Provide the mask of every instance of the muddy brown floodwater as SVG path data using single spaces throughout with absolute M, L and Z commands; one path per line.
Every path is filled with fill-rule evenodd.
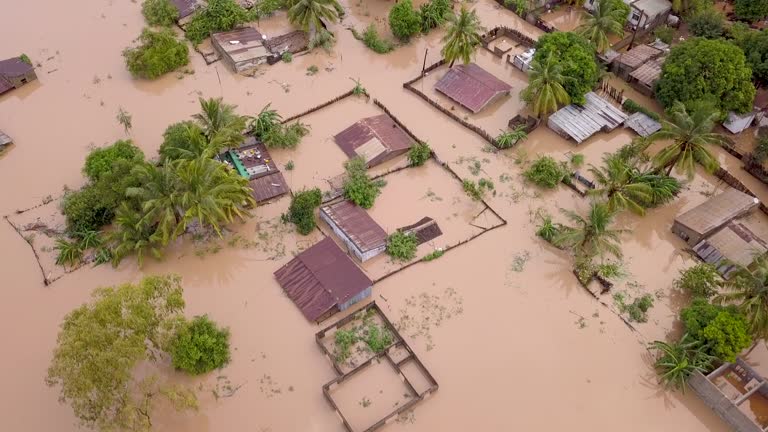
M 81 164 L 89 149 L 126 137 L 114 118 L 120 106 L 133 115 L 132 139 L 149 155 L 157 151 L 165 127 L 198 111 L 197 96 L 222 97 L 245 114 L 254 114 L 269 102 L 286 116 L 298 113 L 349 90 L 355 77 L 465 178 L 494 180 L 497 192 L 488 201 L 509 223 L 432 262 L 415 265 L 375 286 L 373 296 L 440 384 L 440 390 L 408 415 L 385 427 L 387 431 L 544 430 L 599 431 L 726 431 L 727 427 L 692 394 L 666 393 L 658 385 L 644 344 L 677 329 L 674 317 L 682 302 L 671 301 L 670 284 L 679 269 L 691 263 L 682 252 L 684 245 L 668 231 L 675 214 L 702 201 L 718 182 L 700 173 L 680 200 L 641 219 L 629 215 L 620 222 L 633 230 L 624 243 L 632 282 L 660 294 L 651 320 L 632 333 L 609 308 L 600 305 L 579 286 L 570 272 L 570 258 L 534 237 L 536 210 L 557 214 L 557 207 L 585 209 L 586 203 L 565 188 L 545 193 L 523 184 L 519 162 L 540 152 L 564 158 L 568 151 L 583 151 L 590 163 L 632 138 L 625 131 L 601 134 L 577 148 L 541 127 L 517 150 L 489 154 L 483 141 L 402 88 L 402 83 L 418 74 L 426 52 L 428 65 L 439 59 L 441 33 L 436 30 L 385 56 L 376 55 L 355 40 L 345 26 L 363 27 L 392 4 L 383 0 L 357 1 L 348 17 L 333 27 L 339 41 L 331 54 L 319 51 L 267 68 L 253 79 L 234 75 L 219 62 L 207 67 L 198 54 L 192 55 L 192 75 L 170 74 L 154 82 L 131 80 L 120 53 L 143 28 L 139 2 L 100 0 L 19 2 L 0 0 L 0 27 L 4 35 L 0 58 L 26 53 L 37 64 L 38 81 L 0 97 L 0 127 L 18 143 L 0 158 L 0 214 L 7 215 L 82 184 Z M 183 276 L 188 315 L 205 313 L 232 330 L 233 362 L 220 372 L 189 381 L 201 387 L 201 412 L 176 416 L 161 406 L 155 419 L 156 430 L 167 432 L 256 431 L 340 432 L 344 429 L 322 395 L 320 387 L 335 375 L 313 340 L 318 326 L 309 324 L 276 284 L 271 273 L 321 235 L 301 239 L 277 221 L 289 202 L 285 199 L 255 210 L 256 219 L 234 226 L 227 239 L 215 245 L 196 244 L 186 238 L 170 249 L 163 262 L 150 261 L 140 270 L 130 258 L 118 268 L 86 266 L 45 287 L 30 246 L 5 221 L 0 228 L 0 266 L 3 275 L 0 326 L 5 329 L 0 367 L 0 430 L 38 432 L 79 430 L 70 408 L 57 402 L 57 390 L 45 387 L 43 380 L 61 319 L 99 286 L 139 280 L 144 274 L 174 272 Z M 394 178 L 371 213 L 390 229 L 419 215 L 379 207 L 396 206 L 399 189 L 409 200 L 424 197 L 430 189 L 447 201 L 421 205 L 439 210 L 457 195 L 451 179 L 410 172 Z M 318 126 L 294 156 L 275 152 L 281 164 L 293 157 L 297 170 L 286 177 L 293 187 L 318 185 L 341 162 L 338 150 L 325 140 L 334 132 Z M 489 0 L 472 3 L 487 28 L 503 24 L 537 38 L 541 32 Z M 399 390 L 387 382 L 366 392 L 353 386 L 347 401 L 363 411 L 360 398 L 367 397 L 375 404 L 396 404 Z M 350 104 L 336 112 L 320 112 L 342 128 L 375 110 Z M 446 224 L 466 223 L 471 205 L 460 200 Z M 516 113 L 496 111 L 498 117 L 480 120 L 493 130 Z M 725 154 L 720 158 L 740 179 L 746 175 Z M 498 67 L 500 77 L 518 85 L 521 77 Z M 758 368 L 767 351 L 761 346 L 749 358 Z M 318 66 L 318 74 L 306 75 L 309 66 Z M 309 147 L 329 146 L 328 152 Z

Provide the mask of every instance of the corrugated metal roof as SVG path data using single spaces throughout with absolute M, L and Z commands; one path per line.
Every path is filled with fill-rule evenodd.
M 386 231 L 363 209 L 346 200 L 337 203 L 322 207 L 321 211 L 333 221 L 341 231 L 345 233 L 360 251 L 364 253 L 381 247 L 386 245 L 387 237 Z
M 755 113 L 753 112 L 741 115 L 732 111 L 729 112 L 726 120 L 723 125 L 728 131 L 734 134 L 737 134 L 748 128 L 751 124 L 755 117 Z
M 20 57 L 16 57 L 0 61 L 0 75 L 10 78 L 17 77 L 27 74 L 34 69 L 33 65 L 22 61 Z
M 651 118 L 645 114 L 640 112 L 637 112 L 632 114 L 625 120 L 624 125 L 634 131 L 641 136 L 646 137 L 661 129 L 661 124 L 657 121 Z
M 292 260 L 274 273 L 277 280 L 288 296 L 299 308 L 308 320 L 315 321 L 331 309 L 339 304 L 344 303 L 374 284 L 338 246 L 329 236 L 299 254 Z
M 247 62 L 255 59 L 268 57 L 272 53 L 263 45 L 264 41 L 261 33 L 253 27 L 244 27 L 227 32 L 216 33 L 211 36 L 212 42 L 220 48 L 225 54 L 231 58 L 234 63 Z
M 272 53 L 281 53 L 287 51 L 292 53 L 296 53 L 308 49 L 309 37 L 307 32 L 298 30 L 292 32 L 274 37 L 268 38 L 264 43 L 265 47 Z
M 662 50 L 646 45 L 639 45 L 620 55 L 617 61 L 621 64 L 633 70 L 637 68 L 648 61 L 653 59 L 663 54 Z
M 664 13 L 672 8 L 671 2 L 664 0 L 636 0 L 631 4 L 639 10 L 643 11 L 647 17 L 647 21 L 652 21 L 655 17 Z
M 474 63 L 466 65 L 459 65 L 449 69 L 437 83 L 435 89 L 474 113 L 481 111 L 492 99 L 499 95 L 511 91 L 511 86 L 497 78 Z
M 2 76 L 0 76 L 0 94 L 2 94 L 11 90 L 15 88 L 14 87 L 12 83 Z
M 648 61 L 630 73 L 630 76 L 646 86 L 651 87 L 659 78 L 661 74 L 662 65 L 664 61 L 663 57 L 657 59 Z
M 589 92 L 585 96 L 586 102 L 583 107 L 573 104 L 562 108 L 550 116 L 548 120 L 548 126 L 558 132 L 562 131 L 576 141 L 580 143 L 599 131 L 605 129 L 609 131 L 623 123 L 629 116 L 593 92 Z
M 429 217 L 425 217 L 414 224 L 399 228 L 398 231 L 406 232 L 410 232 L 414 234 L 418 240 L 418 244 L 424 243 L 440 236 L 442 232 L 436 221 Z
M 736 217 L 748 211 L 752 208 L 758 205 L 759 201 L 755 198 L 733 188 L 728 187 L 725 191 L 708 199 L 708 200 L 696 207 L 676 217 L 674 221 L 699 234 L 706 234 Z
M 739 265 L 745 267 L 749 266 L 753 261 L 756 255 L 766 253 L 767 249 L 764 241 L 756 236 L 746 225 L 736 222 L 731 222 L 723 228 L 698 244 L 692 249 L 704 261 L 713 265 L 726 277 Z
M 287 193 L 289 189 L 287 184 L 282 174 L 278 171 L 266 176 L 262 176 L 249 181 L 249 184 L 253 191 L 252 194 L 257 203 L 269 200 Z
M 334 136 L 334 140 L 346 155 L 351 158 L 358 156 L 358 149 L 375 139 L 379 141 L 382 146 L 376 155 L 368 151 L 364 157 L 368 160 L 368 166 L 372 167 L 406 152 L 414 143 L 410 136 L 396 124 L 392 118 L 386 114 L 362 119 L 341 132 Z M 371 145 L 371 149 L 376 146 Z

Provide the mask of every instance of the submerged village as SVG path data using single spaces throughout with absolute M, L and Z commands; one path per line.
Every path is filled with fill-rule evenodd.
M 0 47 L 0 182 L 3 186 L 1 252 L 5 278 L 2 317 L 8 342 L 2 360 L 4 431 L 328 431 L 332 432 L 501 430 L 652 430 L 761 432 L 768 430 L 768 37 L 768 0 L 587 0 L 579 2 L 531 0 L 84 0 L 76 4 L 7 2 L 0 24 L 11 35 Z

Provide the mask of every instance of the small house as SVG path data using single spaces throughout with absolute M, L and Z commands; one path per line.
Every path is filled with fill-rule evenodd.
M 253 137 L 247 137 L 242 146 L 236 149 L 226 151 L 218 156 L 218 159 L 249 180 L 249 184 L 253 191 L 253 197 L 257 203 L 264 202 L 283 195 L 288 192 L 289 188 L 282 174 L 274 162 L 265 146 Z
M 335 142 L 349 158 L 361 157 L 365 160 L 368 167 L 372 167 L 406 153 L 413 145 L 415 141 L 387 114 L 383 114 L 363 119 L 334 136 Z
M 418 245 L 432 240 L 442 235 L 442 232 L 436 221 L 429 217 L 425 217 L 414 224 L 399 228 L 398 231 L 412 234 L 416 237 Z
M 339 247 L 329 236 L 302 252 L 274 273 L 275 278 L 286 294 L 296 305 L 310 322 L 318 322 L 329 317 L 335 313 L 346 309 L 371 295 L 373 283 L 353 261 Z
M 648 45 L 638 45 L 624 53 L 621 53 L 618 57 L 614 59 L 612 64 L 614 72 L 618 76 L 628 81 L 630 73 L 648 62 L 664 55 L 664 50 Z
M 212 45 L 223 61 L 235 72 L 241 73 L 254 68 L 260 64 L 267 63 L 268 59 L 272 54 L 264 44 L 266 37 L 253 27 L 244 27 L 226 32 L 216 33 L 211 36 Z
M 756 112 L 752 112 L 744 114 L 738 114 L 730 110 L 727 117 L 725 122 L 722 123 L 723 127 L 733 134 L 738 134 L 745 130 L 751 126 L 756 116 Z
M 492 102 L 499 99 L 505 95 L 508 95 L 512 87 L 474 63 L 459 65 L 449 69 L 437 83 L 435 89 L 471 112 L 476 114 Z
M 676 217 L 671 231 L 687 242 L 689 246 L 693 247 L 737 217 L 743 216 L 759 205 L 758 199 L 732 188 L 728 187 L 725 191 L 710 198 L 698 206 Z
M 572 104 L 562 108 L 551 115 L 547 121 L 548 127 L 565 138 L 570 138 L 580 143 L 600 131 L 611 131 L 623 123 L 629 117 L 624 112 L 593 92 L 585 94 L 586 103 L 582 106 Z
M 658 131 L 662 128 L 661 124 L 656 120 L 641 112 L 637 112 L 632 114 L 625 120 L 624 125 L 643 137 L 647 137 Z
M 387 234 L 385 230 L 374 221 L 366 211 L 347 200 L 343 200 L 334 204 L 326 205 L 320 209 L 320 217 L 344 243 L 348 249 L 360 262 L 364 262 L 384 252 L 386 248 Z
M 35 72 L 34 67 L 24 56 L 20 56 L 0 61 L 0 95 L 14 89 L 21 87 L 29 82 L 37 80 L 37 76 Z
M 745 223 L 738 221 L 731 221 L 724 227 L 712 235 L 698 243 L 693 250 L 703 261 L 713 265 L 726 279 L 738 266 L 747 267 L 754 261 L 755 256 L 765 254 L 768 249 L 766 242 L 757 236 Z
M 654 92 L 654 84 L 660 77 L 664 60 L 664 58 L 662 57 L 647 62 L 643 64 L 629 74 L 629 79 L 628 81 L 632 87 L 641 93 L 647 96 L 652 96 Z

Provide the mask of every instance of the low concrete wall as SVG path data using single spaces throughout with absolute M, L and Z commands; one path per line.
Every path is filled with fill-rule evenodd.
M 756 424 L 730 400 L 710 381 L 705 376 L 699 372 L 694 372 L 689 379 L 688 384 L 699 396 L 704 402 L 711 409 L 737 432 L 763 432 L 761 428 Z

